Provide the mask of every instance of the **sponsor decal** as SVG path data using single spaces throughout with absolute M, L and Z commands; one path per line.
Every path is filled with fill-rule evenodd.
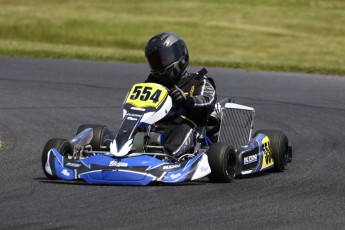
M 133 113 L 128 113 L 125 115 L 132 117 L 138 117 L 138 118 L 142 117 L 142 115 Z M 145 110 L 145 109 L 144 108 L 144 110 Z
M 119 162 L 115 160 L 114 160 L 110 162 L 109 166 L 122 167 L 128 167 L 128 163 L 123 162 Z
M 266 136 L 265 136 L 262 141 L 262 149 L 263 159 L 262 163 L 261 170 L 268 168 L 274 165 L 274 162 L 270 145 L 270 141 L 268 137 Z
M 127 120 L 133 120 L 137 121 L 138 119 L 131 117 L 127 117 Z
M 65 166 L 69 166 L 77 168 L 81 166 L 81 164 L 76 163 L 72 163 L 70 162 L 65 164 L 67 165 Z
M 251 164 L 249 163 L 257 162 L 258 161 L 258 157 L 256 153 L 255 155 L 247 156 L 249 157 L 244 157 L 244 165 Z
M 200 171 L 204 173 L 205 172 L 209 171 L 209 168 L 207 167 L 202 167 L 201 166 Z
M 273 164 L 273 160 L 272 153 L 270 145 L 270 141 L 265 141 L 267 142 L 263 143 L 263 150 L 264 160 L 265 165 L 271 165 Z
M 163 170 L 167 170 L 181 167 L 181 165 L 179 164 L 175 165 L 169 165 L 163 166 Z
M 175 179 L 181 176 L 183 174 L 179 173 L 177 174 L 173 174 L 169 177 L 172 179 Z
M 70 176 L 70 174 L 65 168 L 61 173 L 66 176 Z

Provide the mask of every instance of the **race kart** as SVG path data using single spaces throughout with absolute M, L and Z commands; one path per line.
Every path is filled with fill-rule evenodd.
M 211 182 L 227 183 L 232 181 L 236 175 L 245 175 L 268 170 L 283 171 L 287 164 L 292 161 L 292 148 L 284 132 L 275 130 L 259 130 L 252 136 L 254 114 L 255 112 L 253 108 L 237 104 L 230 98 L 226 98 L 216 104 L 216 109 L 211 115 L 207 126 L 198 128 L 194 148 L 189 152 L 177 158 L 167 153 L 164 147 L 164 132 L 155 125 L 173 109 L 172 101 L 167 89 L 162 85 L 151 83 L 139 83 L 132 86 L 123 103 L 124 116 L 117 132 L 110 132 L 105 125 L 81 125 L 78 129 L 75 137 L 70 141 L 66 139 L 56 138 L 50 139 L 46 144 L 42 153 L 42 165 L 44 173 L 49 179 L 76 180 L 82 180 L 89 184 L 146 185 L 154 182 L 173 183 L 192 181 L 208 176 Z

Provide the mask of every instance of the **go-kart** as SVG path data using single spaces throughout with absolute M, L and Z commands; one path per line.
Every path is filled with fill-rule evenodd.
M 105 125 L 81 125 L 77 130 L 76 136 L 70 141 L 66 139 L 56 138 L 50 139 L 46 144 L 42 153 L 42 165 L 44 173 L 49 179 L 76 180 L 82 180 L 89 184 L 147 185 L 153 182 L 176 183 L 191 181 L 208 176 L 211 182 L 227 183 L 232 181 L 236 175 L 244 175 L 272 169 L 276 171 L 283 171 L 287 164 L 292 161 L 292 149 L 284 132 L 275 130 L 259 130 L 252 136 L 254 112 L 253 108 L 237 104 L 230 98 L 226 98 L 216 104 L 216 109 L 211 115 L 207 126 L 198 128 L 194 147 L 188 152 L 177 158 L 167 153 L 164 147 L 164 132 L 154 125 L 166 116 L 173 107 L 172 100 L 164 86 L 152 83 L 139 83 L 132 86 L 123 103 L 124 115 L 120 126 L 117 132 L 110 132 Z

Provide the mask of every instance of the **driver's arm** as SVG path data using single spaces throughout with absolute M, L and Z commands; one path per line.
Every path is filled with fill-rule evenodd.
M 216 92 L 211 82 L 206 77 L 202 77 L 196 86 L 193 95 L 191 96 L 183 93 L 183 91 L 177 87 L 175 87 L 170 90 L 170 94 L 173 100 L 173 103 L 178 107 L 183 108 L 186 112 L 187 117 L 200 124 L 205 123 L 208 116 L 214 109 L 216 101 Z

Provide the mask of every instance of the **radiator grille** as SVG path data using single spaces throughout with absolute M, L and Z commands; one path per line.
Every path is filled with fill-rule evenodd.
M 223 111 L 221 124 L 219 136 L 219 142 L 224 142 L 230 144 L 237 149 L 242 146 L 248 143 L 251 137 L 250 138 L 251 133 L 254 116 L 254 110 L 249 110 L 229 108 L 225 108 Z

